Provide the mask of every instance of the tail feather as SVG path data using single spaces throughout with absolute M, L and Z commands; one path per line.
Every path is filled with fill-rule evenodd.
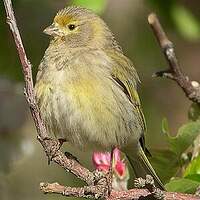
M 125 152 L 128 159 L 134 171 L 136 177 L 141 177 L 145 178 L 147 174 L 151 175 L 154 179 L 155 183 L 156 186 L 163 190 L 165 190 L 164 186 L 159 178 L 156 173 L 149 161 L 144 152 L 141 146 L 139 146 L 138 153 L 136 155 L 130 152 Z

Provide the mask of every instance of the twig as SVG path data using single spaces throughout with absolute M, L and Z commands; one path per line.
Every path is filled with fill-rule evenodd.
M 48 137 L 46 132 L 45 127 L 42 121 L 39 113 L 38 108 L 36 104 L 35 99 L 33 88 L 33 82 L 32 75 L 31 64 L 27 58 L 20 35 L 16 22 L 16 21 L 13 10 L 11 1 L 7 0 L 4 0 L 4 4 L 7 16 L 7 22 L 13 35 L 17 49 L 22 66 L 23 76 L 24 74 L 25 86 L 25 92 L 27 99 L 28 102 L 31 109 L 31 113 L 34 119 L 36 127 L 41 138 L 45 138 Z
M 57 183 L 51 183 L 53 184 L 45 183 L 40 183 L 40 188 L 45 194 L 48 193 L 62 194 L 64 196 L 69 197 L 71 196 L 76 197 L 93 198 L 98 199 L 103 197 L 106 192 L 105 187 L 104 187 L 100 185 L 93 186 L 77 187 L 66 187 L 61 185 Z
M 92 198 L 104 198 L 107 194 L 107 189 L 105 186 L 106 181 L 100 180 L 96 180 L 96 176 L 91 172 L 87 169 L 80 165 L 76 160 L 68 158 L 59 150 L 60 146 L 59 142 L 55 139 L 49 137 L 46 130 L 45 126 L 41 118 L 38 106 L 37 107 L 34 91 L 32 76 L 31 64 L 27 58 L 16 22 L 12 6 L 11 0 L 3 0 L 7 16 L 7 22 L 13 35 L 22 66 L 22 70 L 24 75 L 25 86 L 25 90 L 24 92 L 32 114 L 35 125 L 37 129 L 38 139 L 43 147 L 46 154 L 50 159 L 59 165 L 67 171 L 69 171 L 75 175 L 79 178 L 83 180 L 89 185 L 82 188 L 74 188 L 62 186 L 57 183 L 50 184 L 48 183 L 41 183 L 40 187 L 43 192 L 48 193 L 52 193 L 61 194 L 65 196 L 83 197 Z M 142 196 L 147 197 L 152 194 L 148 190 L 142 189 L 131 189 L 133 190 L 118 192 L 112 191 L 110 196 L 105 199 L 110 200 L 116 200 L 120 199 L 123 200 L 134 199 L 138 199 Z M 165 192 L 166 200 L 171 199 L 178 200 L 184 200 L 188 199 L 192 200 L 196 200 L 200 198 L 198 198 L 192 195 L 183 194 L 179 193 L 171 193 Z
M 99 196 L 99 191 L 104 192 L 104 189 L 100 187 L 102 186 L 95 187 L 97 186 L 90 187 L 76 188 L 66 187 L 61 185 L 57 183 L 51 183 L 53 184 L 47 183 L 41 183 L 40 187 L 43 192 L 46 193 L 63 194 L 61 195 L 69 197 L 71 196 L 76 197 L 93 198 L 97 199 L 102 196 Z M 132 200 L 132 199 L 136 200 L 143 199 L 143 200 L 152 199 L 152 195 L 149 191 L 148 189 L 130 189 L 132 190 L 124 191 L 112 191 L 111 194 L 106 200 Z M 165 200 L 200 200 L 200 197 L 188 194 L 184 194 L 172 192 L 164 192 Z
M 11 0 L 4 0 L 4 4 L 6 12 L 7 18 L 7 22 L 9 26 L 15 41 L 16 46 L 22 66 L 23 76 L 24 74 L 25 87 L 24 91 L 27 101 L 29 105 L 34 122 L 37 129 L 38 137 L 38 139 L 42 145 L 46 154 L 51 160 L 55 162 L 67 171 L 69 171 L 86 182 L 88 184 L 93 184 L 94 178 L 94 176 L 92 172 L 82 166 L 76 161 L 72 159 L 68 159 L 59 149 L 59 142 L 55 139 L 53 139 L 49 138 L 44 124 L 41 118 L 38 106 L 37 106 L 35 97 L 33 84 L 31 64 L 27 58 L 25 51 L 17 25 L 13 9 Z
M 173 43 L 169 40 L 164 31 L 157 17 L 154 13 L 153 13 L 148 16 L 148 21 L 155 35 L 162 50 L 169 65 L 169 69 L 155 73 L 155 76 L 161 77 L 165 77 L 173 80 L 182 88 L 188 98 L 194 102 L 199 103 L 200 103 L 200 85 L 198 82 L 194 81 L 190 81 L 188 77 L 183 74 L 179 65 L 175 52 Z

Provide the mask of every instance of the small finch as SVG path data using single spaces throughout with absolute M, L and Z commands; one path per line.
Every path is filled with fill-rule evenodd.
M 59 140 L 65 140 L 75 146 L 81 148 L 89 148 L 95 151 L 107 151 L 117 147 L 121 149 L 126 155 L 130 162 L 137 177 L 144 177 L 148 174 L 151 174 L 160 188 L 164 188 L 162 184 L 144 153 L 145 147 L 144 141 L 145 123 L 137 91 L 137 84 L 139 80 L 137 73 L 131 61 L 123 54 L 122 50 L 116 41 L 111 31 L 102 19 L 91 11 L 87 9 L 79 7 L 68 7 L 59 11 L 55 17 L 52 24 L 43 31 L 52 37 L 49 45 L 39 66 L 35 88 L 37 101 L 40 109 L 41 115 L 46 125 L 48 132 L 55 135 Z

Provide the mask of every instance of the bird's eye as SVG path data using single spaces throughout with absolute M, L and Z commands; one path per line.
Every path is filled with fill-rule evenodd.
M 69 24 L 68 26 L 69 30 L 74 30 L 76 26 L 73 24 Z

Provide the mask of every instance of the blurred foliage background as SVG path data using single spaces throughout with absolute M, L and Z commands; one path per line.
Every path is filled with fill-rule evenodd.
M 176 135 L 178 129 L 182 124 L 186 124 L 188 120 L 187 113 L 191 103 L 176 84 L 168 80 L 152 78 L 152 74 L 161 69 L 165 69 L 167 65 L 164 59 L 161 51 L 147 22 L 147 15 L 153 11 L 157 13 L 163 25 L 171 40 L 175 43 L 177 55 L 184 71 L 194 80 L 199 80 L 200 40 L 200 1 L 196 0 L 169 0 L 165 1 L 159 0 L 69 0 L 45 0 L 41 1 L 37 0 L 13 0 L 13 3 L 18 24 L 28 56 L 33 64 L 34 77 L 35 77 L 38 65 L 48 44 L 49 38 L 42 33 L 43 29 L 51 23 L 53 17 L 58 10 L 69 5 L 81 5 L 92 9 L 100 15 L 107 23 L 115 35 L 127 56 L 132 59 L 140 76 L 141 82 L 139 91 L 148 127 L 147 144 L 150 149 L 165 149 L 168 145 L 164 137 L 163 132 Z M 21 68 L 13 40 L 7 25 L 2 0 L 0 6 L 0 109 L 0 200 L 23 200 L 27 199 L 32 200 L 49 199 L 47 200 L 62 199 L 62 197 L 53 195 L 44 195 L 39 190 L 39 184 L 41 181 L 58 182 L 67 185 L 74 186 L 82 184 L 74 176 L 67 174 L 57 166 L 52 164 L 48 167 L 46 157 L 40 145 L 36 139 L 36 131 L 23 95 L 23 86 Z M 64 146 L 64 151 L 65 149 L 76 155 L 82 163 L 91 168 L 91 152 L 81 152 L 70 146 Z M 162 127 L 162 119 L 167 118 L 169 128 L 166 129 L 166 122 Z M 168 138 L 168 142 L 172 145 L 172 151 L 176 141 Z M 168 151 L 170 160 L 172 155 Z M 197 131 L 199 127 L 195 124 Z M 186 176 L 191 167 L 186 172 Z

